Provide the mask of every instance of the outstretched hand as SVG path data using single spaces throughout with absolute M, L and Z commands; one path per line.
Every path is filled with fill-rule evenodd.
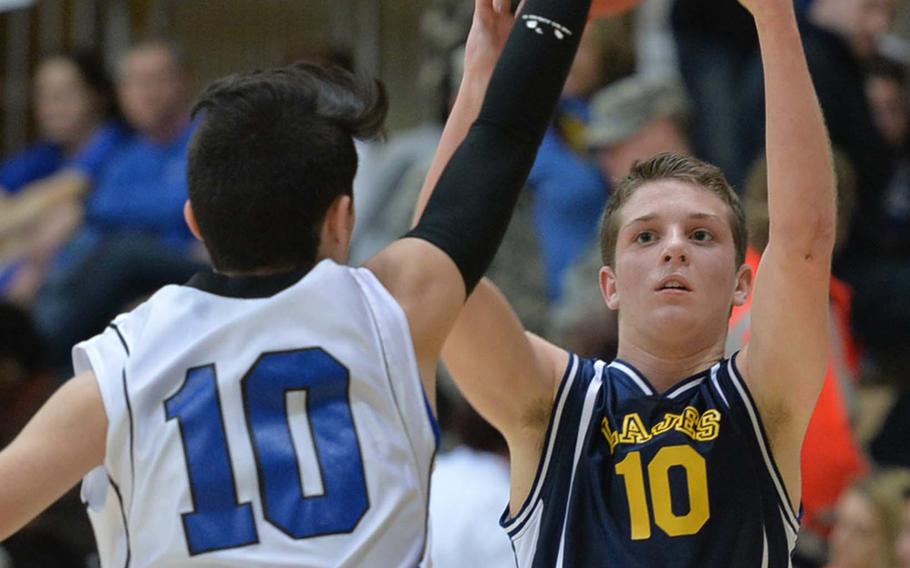
M 475 7 L 472 24 L 465 47 L 465 77 L 473 77 L 481 79 L 486 83 L 490 78 L 515 22 L 516 15 L 511 13 L 510 6 L 512 0 L 475 0 Z

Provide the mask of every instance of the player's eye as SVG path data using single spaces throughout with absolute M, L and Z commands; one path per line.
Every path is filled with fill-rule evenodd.
M 701 242 L 705 242 L 713 240 L 713 236 L 708 230 L 704 229 L 698 229 L 693 231 L 691 236 L 694 241 Z
M 656 238 L 654 233 L 651 231 L 642 231 L 637 234 L 635 238 L 635 242 L 641 244 L 646 244 L 652 242 Z

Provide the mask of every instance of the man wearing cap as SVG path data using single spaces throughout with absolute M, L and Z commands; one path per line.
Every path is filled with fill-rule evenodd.
M 689 104 L 681 83 L 669 77 L 632 76 L 614 83 L 597 93 L 592 100 L 592 120 L 587 132 L 586 142 L 605 179 L 617 179 L 626 175 L 634 162 L 661 152 L 691 153 L 686 127 L 689 114 Z M 551 310 L 549 335 L 558 343 L 581 355 L 612 359 L 616 348 L 616 312 L 606 309 L 596 282 L 589 275 L 596 273 L 602 264 L 598 242 L 592 244 L 587 251 L 566 273 L 563 282 L 564 294 Z

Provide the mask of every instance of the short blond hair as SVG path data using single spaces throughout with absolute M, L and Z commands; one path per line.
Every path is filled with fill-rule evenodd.
M 748 232 L 743 208 L 740 200 L 719 168 L 690 156 L 668 153 L 660 153 L 645 161 L 636 161 L 628 175 L 617 184 L 605 208 L 601 223 L 600 236 L 602 260 L 605 266 L 614 266 L 616 248 L 620 226 L 620 214 L 623 207 L 637 189 L 650 182 L 661 180 L 676 180 L 698 186 L 720 197 L 729 207 L 728 220 L 733 236 L 736 253 L 736 267 L 741 266 L 745 260 L 746 248 L 748 244 Z

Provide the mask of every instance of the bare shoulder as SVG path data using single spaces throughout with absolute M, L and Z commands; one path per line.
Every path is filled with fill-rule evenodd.
M 406 309 L 414 302 L 421 303 L 427 299 L 451 297 L 460 304 L 464 302 L 465 294 L 464 283 L 456 266 L 449 256 L 434 245 L 422 239 L 414 238 L 402 238 L 392 243 L 362 265 L 371 271 L 396 300 Z

